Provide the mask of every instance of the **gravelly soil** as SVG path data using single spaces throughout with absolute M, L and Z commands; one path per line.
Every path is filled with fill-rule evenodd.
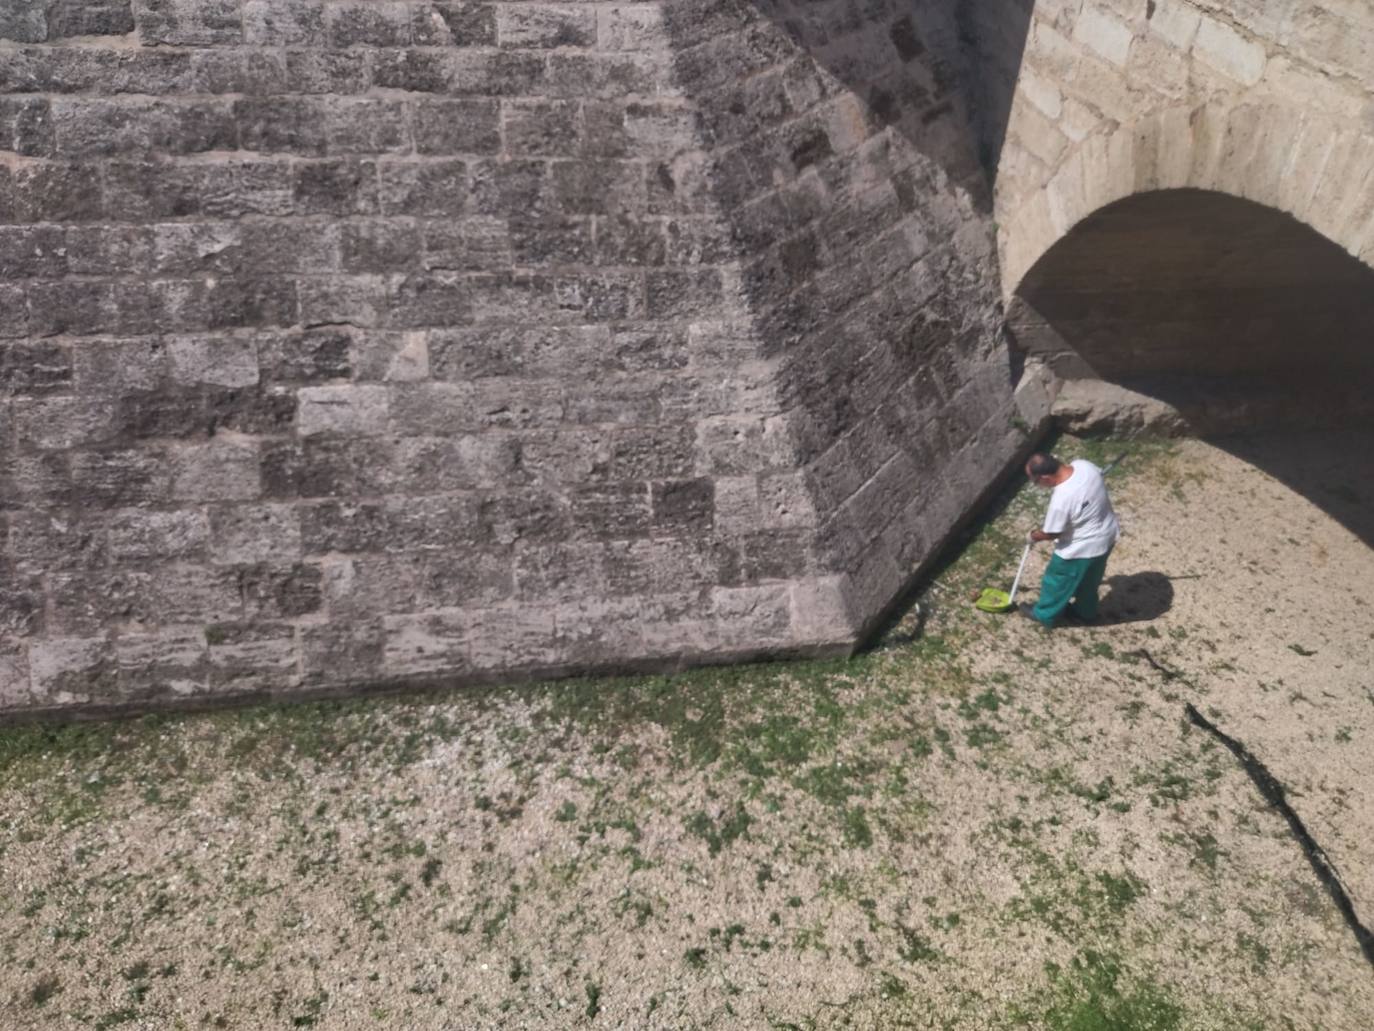
M 1227 752 L 1180 718 L 1189 700 L 1266 761 L 1340 870 L 1365 921 L 1374 920 L 1374 626 L 1364 586 L 1374 580 L 1374 436 L 1132 444 L 1111 481 L 1126 533 L 1111 562 L 1103 625 L 1043 632 L 1022 620 L 974 612 L 969 591 L 1010 581 L 1021 538 L 1045 500 L 1027 489 L 1010 498 L 873 651 L 848 662 L 781 664 L 687 674 L 60 728 L 0 731 L 0 1026 L 8 1028 L 770 1028 L 1367 1028 L 1374 1025 L 1374 975 L 1286 829 Z M 1061 452 L 1112 456 L 1117 446 L 1065 440 Z M 1167 681 L 1142 658 L 1142 649 L 1181 676 Z

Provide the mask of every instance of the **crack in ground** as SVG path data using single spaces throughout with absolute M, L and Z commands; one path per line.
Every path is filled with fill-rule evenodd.
M 1184 703 L 1184 714 L 1190 723 L 1210 734 L 1234 755 L 1266 801 L 1285 818 L 1292 834 L 1302 848 L 1312 868 L 1332 899 L 1357 941 L 1366 960 L 1374 967 L 1374 934 L 1360 922 L 1352 901 L 1333 862 L 1288 802 L 1283 786 L 1264 764 L 1241 742 L 1227 734 L 1206 718 L 1190 703 Z M 1178 680 L 1193 686 L 1183 674 L 1160 663 L 1144 648 L 1135 652 L 1168 681 Z

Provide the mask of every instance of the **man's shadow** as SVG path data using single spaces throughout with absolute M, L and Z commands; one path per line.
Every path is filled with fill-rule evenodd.
M 1104 581 L 1107 591 L 1100 601 L 1099 619 L 1091 625 L 1099 627 L 1154 620 L 1171 609 L 1174 593 L 1171 579 L 1162 572 L 1150 571 L 1110 576 Z

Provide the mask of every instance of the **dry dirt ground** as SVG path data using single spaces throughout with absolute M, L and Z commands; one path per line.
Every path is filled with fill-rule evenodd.
M 1366 1029 L 1374 1025 L 1374 972 L 1290 833 L 1228 751 L 1181 717 L 1189 701 L 1266 763 L 1341 873 L 1362 919 L 1374 923 L 1374 628 L 1367 588 L 1374 580 L 1374 435 L 1115 445 L 1063 439 L 1060 453 L 1127 457 L 1109 476 L 1126 533 L 1112 560 L 1102 626 L 1042 631 L 1019 618 L 974 612 L 967 597 L 979 585 L 1005 586 L 1044 496 L 1024 488 L 1002 502 L 875 649 L 853 660 L 744 667 L 694 673 L 63 727 L 0 730 L 0 1028 L 735 1028 Z

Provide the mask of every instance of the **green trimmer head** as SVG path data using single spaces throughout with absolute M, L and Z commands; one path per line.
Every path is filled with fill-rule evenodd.
M 1008 592 L 992 588 L 984 588 L 973 604 L 982 611 L 993 613 L 1002 613 L 1010 610 L 1012 606 L 1011 596 Z
M 1012 610 L 1017 589 L 1033 542 L 1028 537 L 1010 592 L 1006 592 L 993 588 L 984 588 L 974 600 L 975 607 L 982 611 L 993 613 L 1004 613 Z

